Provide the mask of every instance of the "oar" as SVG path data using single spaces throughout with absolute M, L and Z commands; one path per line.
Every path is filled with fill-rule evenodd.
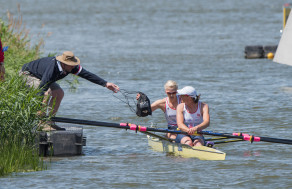
M 226 137 L 216 137 L 214 138 L 207 138 L 204 140 L 211 141 L 215 141 L 223 139 L 230 139 Z
M 128 129 L 136 131 L 144 132 L 148 131 L 159 132 L 168 133 L 183 134 L 187 134 L 187 132 L 178 131 L 165 129 L 154 128 L 137 125 L 129 123 L 113 123 L 96 121 L 84 120 L 80 119 L 76 119 L 60 117 L 52 117 L 51 120 L 57 122 L 68 123 L 85 125 L 98 126 L 102 126 L 116 128 Z
M 212 141 L 210 142 L 214 141 L 214 144 L 228 143 L 232 142 L 236 142 L 245 141 L 241 139 L 233 139 L 225 137 L 216 137 L 214 138 L 207 138 L 204 140 L 208 141 Z
M 127 129 L 143 132 L 149 131 L 158 132 L 168 133 L 183 134 L 188 134 L 187 132 L 171 130 L 158 128 L 154 128 L 137 125 L 128 123 L 113 123 L 103 122 L 84 120 L 59 117 L 52 117 L 52 121 L 67 123 L 68 123 L 97 126 L 102 126 Z M 274 143 L 291 144 L 292 144 L 292 140 L 286 139 L 275 138 L 265 137 L 259 137 L 251 135 L 239 133 L 228 134 L 226 133 L 217 133 L 210 131 L 198 131 L 197 134 L 199 134 L 217 136 L 229 138 L 235 138 L 244 140 L 252 142 L 257 142 L 261 141 Z
M 238 142 L 245 141 L 241 139 L 232 139 L 230 140 L 226 140 L 218 141 L 214 141 L 214 144 L 220 144 L 227 143 Z
M 183 134 L 189 135 L 187 134 L 189 133 L 181 131 L 177 130 L 173 130 L 158 128 L 154 128 L 137 125 L 129 123 L 113 123 L 96 121 L 84 120 L 80 119 L 76 119 L 60 117 L 52 117 L 51 120 L 57 122 L 69 123 L 76 124 L 87 125 L 96 126 L 100 126 L 116 128 L 128 129 L 136 131 L 145 132 L 149 131 L 166 133 Z M 207 135 L 211 135 L 211 131 L 205 131 L 209 134 Z M 201 132 L 198 132 L 198 134 L 201 134 Z

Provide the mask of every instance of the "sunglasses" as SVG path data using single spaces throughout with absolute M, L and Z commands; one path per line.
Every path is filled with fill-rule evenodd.
M 168 95 L 172 95 L 178 93 L 176 92 L 166 92 Z

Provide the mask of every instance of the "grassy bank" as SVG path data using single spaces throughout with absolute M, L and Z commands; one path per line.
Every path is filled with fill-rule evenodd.
M 37 128 L 40 118 L 37 114 L 38 111 L 45 108 L 42 103 L 42 97 L 38 97 L 37 94 L 38 90 L 27 88 L 22 79 L 18 76 L 18 72 L 23 64 L 39 58 L 40 54 L 40 49 L 42 45 L 42 40 L 36 45 L 32 47 L 30 43 L 28 30 L 22 25 L 22 19 L 20 14 L 15 20 L 12 15 L 8 14 L 8 22 L 6 23 L 0 18 L 0 35 L 3 46 L 9 45 L 9 49 L 5 53 L 5 60 L 6 78 L 5 82 L 0 82 L 0 163 L 0 176 L 6 175 L 13 172 L 34 171 L 40 170 L 44 168 L 43 163 L 41 158 L 39 158 L 37 146 L 35 142 L 37 134 L 36 135 Z
M 5 175 L 12 172 L 39 170 L 44 168 L 42 161 L 39 157 L 36 143 L 38 120 L 40 119 L 37 114 L 37 111 L 43 108 L 42 99 L 35 94 L 39 91 L 25 87 L 24 82 L 20 77 L 12 76 L 9 80 L 0 83 L 0 97 L 1 95 L 0 105 L 1 109 L 0 114 L 0 175 Z

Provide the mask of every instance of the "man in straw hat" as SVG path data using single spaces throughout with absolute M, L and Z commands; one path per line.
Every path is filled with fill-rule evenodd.
M 119 91 L 119 87 L 112 83 L 108 82 L 96 75 L 84 69 L 80 64 L 80 59 L 74 55 L 72 51 L 65 51 L 62 55 L 55 57 L 47 57 L 38 59 L 31 62 L 23 65 L 21 73 L 25 77 L 27 85 L 31 87 L 37 87 L 41 89 L 40 95 L 45 95 L 44 102 L 46 103 L 50 103 L 49 106 L 52 107 L 54 103 L 54 108 L 52 111 L 52 115 L 56 114 L 59 108 L 61 102 L 64 96 L 64 92 L 60 86 L 55 82 L 63 78 L 70 74 L 74 74 L 94 83 L 102 86 L 106 88 L 115 92 Z M 59 130 L 64 130 L 52 123 L 49 129 L 53 128 Z M 48 100 L 51 95 L 53 100 Z

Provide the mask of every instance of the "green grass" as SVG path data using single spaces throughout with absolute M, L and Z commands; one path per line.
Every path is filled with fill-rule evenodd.
M 27 88 L 23 80 L 17 76 L 12 76 L 10 79 L 0 83 L 0 97 L 1 95 L 0 105 L 0 176 L 19 171 L 36 171 L 44 168 L 42 160 L 39 156 L 38 151 L 37 138 L 38 134 L 37 133 L 39 121 L 43 120 L 43 117 L 38 116 L 38 111 L 46 108 L 42 102 L 42 97 L 35 95 L 40 91 L 35 89 Z
M 18 74 L 18 72 L 24 63 L 27 63 L 40 57 L 40 50 L 43 43 L 41 39 L 39 43 L 32 47 L 31 48 L 28 30 L 22 25 L 22 19 L 19 15 L 17 19 L 13 19 L 12 15 L 8 14 L 8 21 L 7 25 L 0 17 L 0 35 L 3 46 L 9 45 L 9 49 L 5 53 L 5 70 L 6 68 L 5 82 L 0 82 L 0 166 L 0 176 L 6 175 L 14 172 L 33 171 L 41 170 L 45 168 L 42 158 L 38 155 L 38 145 L 36 145 L 37 130 L 39 121 L 43 121 L 44 118 L 37 115 L 39 110 L 45 111 L 46 107 L 42 102 L 42 97 L 36 95 L 39 91 L 39 90 L 27 87 L 22 79 Z
M 24 172 L 37 171 L 45 169 L 46 167 L 43 162 L 38 155 L 38 151 L 36 147 L 34 147 L 27 145 L 22 145 L 16 142 L 14 143 L 9 142 L 4 147 L 4 145 L 0 147 L 0 175 L 5 175 L 9 173 L 16 172 Z

